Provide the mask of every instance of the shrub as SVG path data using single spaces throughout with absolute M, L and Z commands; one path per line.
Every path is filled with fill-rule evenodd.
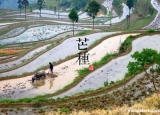
M 109 85 L 108 81 L 105 81 L 104 84 L 105 87 Z
M 152 33 L 156 31 L 152 29 L 151 29 L 149 30 L 147 30 L 146 33 Z

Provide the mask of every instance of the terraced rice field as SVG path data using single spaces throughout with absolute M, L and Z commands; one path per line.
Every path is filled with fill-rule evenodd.
M 22 111 L 25 115 L 32 114 L 42 114 L 46 111 L 49 111 L 59 109 L 74 110 L 72 109 L 81 110 L 83 109 L 89 111 L 98 108 L 109 109 L 115 106 L 121 106 L 125 104 L 132 106 L 137 101 L 141 101 L 148 96 L 155 93 L 155 86 L 159 91 L 160 87 L 160 76 L 158 72 L 156 75 L 155 85 L 153 85 L 152 80 L 148 78 L 144 72 L 138 74 L 124 80 L 124 78 L 128 70 L 127 66 L 129 62 L 134 61 L 131 56 L 135 51 L 141 51 L 145 48 L 150 48 L 160 52 L 159 41 L 160 43 L 160 36 L 159 31 L 155 32 L 156 31 L 114 32 L 106 32 L 96 29 L 90 33 L 83 30 L 90 30 L 93 28 L 87 28 L 91 25 L 85 23 L 81 26 L 77 24 L 74 28 L 76 36 L 72 36 L 72 31 L 73 27 L 69 25 L 72 22 L 57 20 L 43 20 L 43 23 L 30 24 L 25 27 L 18 27 L 5 34 L 0 36 L 0 55 L 0 67 L 0 114 L 4 114 L 21 115 Z M 89 64 L 79 65 L 78 60 L 79 59 L 78 54 L 82 51 L 78 49 L 78 38 L 82 39 L 87 38 L 87 51 L 89 55 Z M 155 0 L 151 0 L 152 5 L 158 10 L 158 13 L 154 21 L 148 26 L 145 28 L 159 28 L 159 22 L 155 23 L 159 16 L 159 5 Z M 40 70 L 44 70 L 46 74 L 46 78 L 36 80 L 33 84 L 31 80 L 35 73 Z M 127 6 L 123 3 L 123 12 L 122 17 L 112 19 L 113 23 L 121 22 L 126 17 L 128 10 Z M 107 59 L 99 66 L 95 67 L 95 70 L 91 71 L 88 70 L 89 65 L 96 65 L 104 57 L 110 54 L 114 56 Z M 42 12 L 42 17 L 48 17 L 57 16 L 55 13 L 44 9 Z M 105 0 L 102 4 L 110 10 L 111 10 L 112 0 Z M 52 62 L 54 66 L 53 74 L 49 74 L 49 62 Z M 120 52 L 120 48 L 124 42 L 128 45 L 123 53 Z M 88 18 L 87 14 L 79 11 L 80 19 Z M 33 17 L 38 17 L 39 15 L 37 10 L 33 13 L 29 13 L 28 16 Z M 19 22 L 8 23 L 0 24 L 2 29 L 9 24 L 18 24 Z M 61 12 L 61 18 L 65 18 L 69 14 Z M 11 108 L 16 100 L 20 101 L 16 104 L 16 108 Z M 54 25 L 44 24 L 45 22 L 58 23 Z M 134 36 L 131 41 L 128 40 L 129 36 Z M 99 22 L 98 26 L 105 26 L 100 23 Z M 7 50 L 12 48 L 16 48 L 11 51 Z M 82 73 L 78 72 L 81 70 L 85 70 Z M 111 22 L 104 22 L 105 24 L 109 24 Z M 1 103 L 6 100 L 8 102 Z M 107 81 L 107 86 L 104 85 Z M 19 15 L 15 13 L 14 16 Z
M 41 86 L 38 87 L 38 90 L 32 90 L 33 86 L 32 85 L 34 84 L 30 84 L 30 81 L 32 76 L 28 76 L 24 78 L 17 79 L 16 78 L 14 83 L 21 84 L 25 84 L 25 89 L 22 88 L 22 89 L 18 87 L 19 91 L 23 90 L 21 96 L 20 94 L 15 92 L 15 95 L 11 95 L 9 96 L 18 98 L 27 97 L 31 97 L 42 94 L 53 93 L 57 90 L 62 88 L 74 80 L 74 78 L 78 76 L 76 70 L 80 69 L 84 67 L 88 67 L 88 65 L 83 66 L 79 66 L 79 64 L 74 62 L 78 61 L 77 60 L 77 58 L 74 58 L 74 59 L 67 61 L 59 65 L 54 67 L 54 73 L 59 77 L 52 79 L 47 79 L 42 81 Z M 121 43 L 119 42 L 123 42 L 129 35 L 137 35 L 135 34 L 127 34 L 123 35 L 112 37 L 103 42 L 89 52 L 91 56 L 90 59 L 90 63 L 92 63 L 99 60 L 100 59 L 106 54 L 108 53 L 112 53 L 117 52 L 119 47 Z M 14 79 L 12 80 L 8 80 L 7 83 L 11 85 L 14 80 Z M 20 69 L 23 71 L 22 69 L 24 66 L 22 68 L 18 68 L 20 71 Z M 5 75 L 5 73 L 1 73 L 1 75 Z M 4 81 L 4 86 L 6 83 L 6 81 Z M 114 44 L 114 47 L 110 47 L 110 45 L 113 46 Z M 70 50 L 70 54 L 71 53 L 71 49 L 73 49 L 72 47 Z M 46 70 L 47 73 L 50 70 Z M 9 73 L 12 73 L 12 71 L 9 71 Z M 36 60 L 32 61 L 35 62 Z M 73 38 L 71 39 L 74 40 Z M 73 41 L 71 42 L 74 43 Z M 89 41 L 88 44 L 89 46 Z M 42 90 L 45 89 L 47 90 Z M 97 33 L 96 35 L 98 35 Z M 15 71 L 14 69 L 13 71 Z M 102 36 L 102 33 L 101 34 Z M 92 38 L 93 40 L 93 37 Z M 53 92 L 50 92 L 51 91 Z
M 127 74 L 127 65 L 130 61 L 134 61 L 131 57 L 132 54 L 136 51 L 142 51 L 143 48 L 149 48 L 154 49 L 158 51 L 160 51 L 160 48 L 157 42 L 158 41 L 160 41 L 159 37 L 160 37 L 159 35 L 155 35 L 153 36 L 147 36 L 141 37 L 132 42 L 132 51 L 128 54 L 124 56 L 120 57 L 119 57 L 116 59 L 114 59 L 102 67 L 93 72 L 87 76 L 76 86 L 70 90 L 60 95 L 55 97 L 62 97 L 75 94 L 81 92 L 85 92 L 83 91 L 90 89 L 88 90 L 93 90 L 98 89 L 98 88 L 103 86 L 105 81 L 108 81 L 110 83 L 112 81 L 117 81 L 123 79 L 125 75 L 126 72 Z M 113 39 L 112 40 L 113 42 Z
M 18 36 L 14 37 L 1 40 L 0 41 L 1 44 L 3 45 L 10 44 L 21 43 L 26 42 L 30 42 L 42 40 L 48 39 L 53 37 L 60 33 L 62 33 L 68 31 L 70 31 L 74 28 L 72 28 L 72 26 L 55 25 L 45 25 L 47 26 L 43 26 L 31 28 L 26 31 Z M 85 30 L 88 28 L 76 27 L 73 29 L 77 30 L 84 30 L 85 28 Z M 22 30 L 18 30 L 20 29 L 16 30 L 15 35 L 19 35 L 17 34 L 21 33 Z M 11 33 L 13 33 L 11 32 L 9 33 L 7 34 L 9 35 Z M 6 34 L 5 36 L 7 36 Z
M 39 108 L 40 110 L 34 111 L 32 107 L 25 107 L 20 108 L 27 114 L 31 112 L 32 113 L 44 113 L 45 109 L 49 110 L 49 109 L 65 107 L 67 109 L 72 110 L 73 108 L 77 110 L 85 109 L 86 110 L 93 109 L 97 109 L 95 107 L 105 108 L 103 109 L 111 108 L 113 105 L 120 106 L 124 104 L 133 105 L 136 100 L 140 101 L 155 91 L 152 83 L 144 73 L 140 73 L 131 80 L 124 85 L 120 86 L 120 87 L 113 90 L 106 90 L 102 93 L 97 93 L 97 95 L 80 98 L 76 101 L 68 101 L 67 103 L 63 103 L 60 101 L 61 105 L 56 104 L 49 107 L 45 106 Z M 17 99 L 27 97 L 33 97 L 37 95 L 52 93 L 57 90 L 63 87 L 72 81 L 73 81 L 74 77 L 72 79 L 71 76 L 77 76 L 76 70 L 88 66 L 80 66 L 74 62 L 76 61 L 76 58 L 65 62 L 55 66 L 54 73 L 56 77 L 47 76 L 47 78 L 36 82 L 35 84 L 31 83 L 31 76 L 9 80 L 1 81 L 1 85 L 0 89 L 2 90 L 0 94 L 2 99 L 8 97 L 8 98 Z M 151 48 L 160 51 L 160 48 L 157 43 L 160 39 L 159 33 L 155 35 L 148 35 L 138 38 L 132 42 L 132 51 L 126 55 L 113 59 L 105 65 L 88 75 L 77 85 L 64 93 L 53 97 L 52 98 L 62 97 L 67 96 L 71 96 L 77 98 L 74 95 L 78 93 L 87 91 L 89 88 L 90 90 L 94 89 L 94 90 L 102 86 L 103 86 L 104 81 L 108 80 L 109 82 L 114 81 L 121 80 L 124 76 L 127 70 L 126 66 L 129 61 L 133 61 L 130 56 L 132 54 L 136 51 L 142 51 L 143 48 Z M 107 53 L 113 53 L 117 52 L 120 45 L 129 35 L 138 35 L 138 33 L 134 33 L 130 34 L 124 34 L 111 37 L 105 40 L 101 43 L 93 48 L 88 52 L 92 55 L 90 62 L 92 63 L 97 61 Z M 13 111 L 9 111 L 9 109 L 5 108 L 0 110 L 5 113 L 11 112 L 15 114 L 15 111 L 20 111 L 13 108 Z M 156 86 L 160 88 L 159 84 L 160 80 L 158 75 L 156 83 Z M 91 101 L 93 106 L 88 106 Z M 75 103 L 69 106 L 70 102 Z M 109 100 L 107 103 L 103 100 Z M 49 70 L 47 68 L 46 72 Z M 122 91 L 125 92 L 126 93 L 122 93 Z

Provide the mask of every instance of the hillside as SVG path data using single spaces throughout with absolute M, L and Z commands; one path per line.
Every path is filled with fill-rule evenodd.
M 0 9 L 17 9 L 18 6 L 17 1 L 19 0 L 0 0 L 1 4 L 0 5 Z M 33 3 L 37 0 L 28 0 L 30 4 L 31 3 Z
M 132 115 L 139 115 L 137 114 L 142 115 L 142 114 L 145 115 L 158 115 L 160 111 L 159 110 L 160 104 L 160 100 L 157 96 L 153 95 L 152 96 L 145 99 L 141 102 L 139 103 L 135 103 L 132 107 L 126 106 L 128 105 L 124 105 L 121 107 L 115 107 L 114 109 L 106 110 L 102 109 L 98 109 L 90 111 L 86 111 L 80 110 L 82 111 L 76 111 L 76 110 L 71 112 L 70 114 L 69 111 L 65 109 L 63 109 L 58 112 L 52 111 L 54 112 L 46 112 L 46 114 L 44 115 L 54 115 L 52 114 L 60 115 L 61 113 L 65 113 L 62 115 L 129 115 L 129 111 Z M 140 114 L 140 111 L 152 111 L 150 112 L 141 112 Z

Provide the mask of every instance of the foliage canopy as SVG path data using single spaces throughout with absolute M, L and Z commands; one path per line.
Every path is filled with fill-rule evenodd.
M 160 66 L 160 52 L 159 54 L 156 50 L 148 49 L 143 49 L 142 52 L 140 52 L 136 51 L 133 55 L 130 56 L 137 61 L 133 62 L 129 62 L 128 67 L 127 65 L 128 70 L 128 74 L 126 75 L 130 76 L 134 75 L 141 71 L 145 71 L 145 73 L 148 66 L 153 64 L 155 63 L 157 64 L 157 68 L 156 68 L 157 70 Z
M 68 16 L 72 21 L 73 22 L 78 22 L 78 18 L 79 19 L 77 11 L 73 8 L 72 8 Z
M 101 6 L 97 1 L 93 0 L 92 0 L 87 7 L 86 11 L 88 15 L 94 18 L 95 18 L 95 17 L 99 11 L 101 7 Z

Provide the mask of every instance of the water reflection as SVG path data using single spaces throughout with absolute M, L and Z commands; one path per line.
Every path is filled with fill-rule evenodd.
M 45 84 L 45 82 L 46 78 L 43 78 L 39 80 L 35 80 L 34 84 L 33 82 L 32 85 L 36 88 L 46 85 Z
M 49 89 L 51 89 L 52 88 L 54 79 L 52 78 L 50 78 L 50 85 Z
M 58 76 L 57 75 L 53 73 L 51 73 L 49 74 L 50 78 L 50 84 L 49 89 L 51 89 L 53 85 L 53 81 L 56 79 L 54 78 Z
M 53 82 L 57 76 L 56 74 L 50 74 L 52 73 L 48 74 L 47 74 L 46 78 L 42 78 L 39 80 L 35 80 L 35 82 L 34 83 L 30 83 L 36 88 L 40 88 L 39 87 L 47 85 L 47 82 L 49 84 L 49 88 L 50 90 L 53 86 Z

